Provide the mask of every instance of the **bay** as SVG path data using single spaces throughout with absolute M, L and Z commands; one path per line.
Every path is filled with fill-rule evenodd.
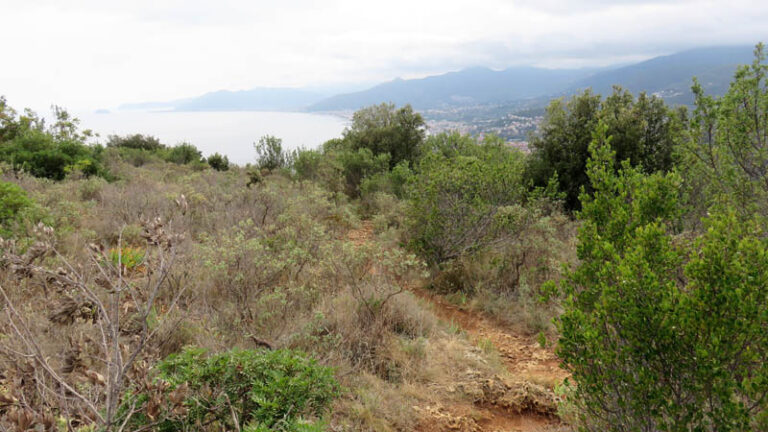
M 138 133 L 157 137 L 163 143 L 169 145 L 185 142 L 193 144 L 207 156 L 216 152 L 226 155 L 231 162 L 241 165 L 255 161 L 256 154 L 253 145 L 261 137 L 268 134 L 283 139 L 283 149 L 290 150 L 301 148 L 315 148 L 329 139 L 340 137 L 348 122 L 345 118 L 336 116 L 289 112 L 255 112 L 251 111 L 217 112 L 129 111 L 118 111 L 107 113 L 75 113 L 81 121 L 81 129 L 90 129 L 99 134 L 98 142 L 105 143 L 109 134 L 123 135 Z

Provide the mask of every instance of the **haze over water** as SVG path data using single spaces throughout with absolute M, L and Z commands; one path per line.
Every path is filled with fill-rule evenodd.
M 282 139 L 284 149 L 291 150 L 298 148 L 314 148 L 326 141 L 340 136 L 347 123 L 345 119 L 336 116 L 286 112 L 163 112 L 120 111 L 106 114 L 86 113 L 77 113 L 82 129 L 90 129 L 100 135 L 99 142 L 104 143 L 110 134 L 122 135 L 138 133 L 158 137 L 163 144 L 172 145 L 182 142 L 192 143 L 202 151 L 204 156 L 217 152 L 228 156 L 231 162 L 242 165 L 255 161 L 256 154 L 253 145 L 263 135 L 270 134 Z

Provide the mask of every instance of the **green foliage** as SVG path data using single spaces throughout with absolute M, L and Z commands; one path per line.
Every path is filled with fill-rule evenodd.
M 124 416 L 130 404 L 145 405 L 157 404 L 159 412 L 151 417 L 142 410 L 130 419 L 131 430 L 153 424 L 156 431 L 202 430 L 204 426 L 215 425 L 216 429 L 259 431 L 273 430 L 298 431 L 316 431 L 318 427 L 301 420 L 303 416 L 320 417 L 325 413 L 333 399 L 339 394 L 339 387 L 330 368 L 320 366 L 313 360 L 300 353 L 288 350 L 234 350 L 217 354 L 210 354 L 202 349 L 189 348 L 158 363 L 159 380 L 168 386 L 162 401 L 152 400 L 153 395 L 148 393 L 134 393 L 127 396 L 123 409 Z
M 259 143 L 253 144 L 257 153 L 257 164 L 258 168 L 270 171 L 284 168 L 290 165 L 290 156 L 282 149 L 282 139 L 269 135 L 265 135 L 259 139 Z
M 392 168 L 403 161 L 413 164 L 420 153 L 420 148 L 425 136 L 425 123 L 420 114 L 414 112 L 410 104 L 398 109 L 392 104 L 380 104 L 361 109 L 354 113 L 351 126 L 345 131 L 343 140 L 348 148 L 354 151 L 366 149 L 376 157 L 387 154 L 389 164 L 388 168 Z
M 336 157 L 342 168 L 342 172 L 345 180 L 345 192 L 351 197 L 355 198 L 360 196 L 361 192 L 360 188 L 363 180 L 378 174 L 383 174 L 388 171 L 390 155 L 386 153 L 376 155 L 369 149 L 365 148 L 361 148 L 357 150 L 343 151 L 337 153 Z
M 207 158 L 207 163 L 214 169 L 218 171 L 228 171 L 230 166 L 229 160 L 226 155 L 222 155 L 217 152 L 211 155 Z
M 425 154 L 417 166 L 410 186 L 409 201 L 409 229 L 412 247 L 429 262 L 435 264 L 449 260 L 480 247 L 488 240 L 497 226 L 497 216 L 500 210 L 506 206 L 523 203 L 525 195 L 522 179 L 524 165 L 524 155 L 518 151 L 510 148 L 499 140 L 487 139 L 484 143 L 471 145 L 466 142 L 467 138 L 453 137 L 463 142 L 455 152 L 432 152 Z M 450 141 L 446 136 L 438 140 Z
M 0 181 L 0 237 L 6 237 L 10 236 L 15 225 L 23 220 L 25 211 L 33 207 L 33 203 L 24 190 L 16 184 Z
M 158 151 L 166 148 L 157 138 L 152 136 L 139 134 L 131 134 L 123 137 L 115 135 L 109 135 L 107 142 L 107 147 L 113 147 L 133 149 L 140 150 L 144 150 L 152 152 Z
M 688 141 L 684 147 L 686 178 L 691 199 L 690 204 L 701 215 L 712 205 L 731 205 L 738 209 L 745 218 L 754 213 L 765 213 L 768 208 L 768 122 L 768 67 L 764 45 L 758 44 L 755 49 L 755 59 L 752 65 L 739 67 L 729 89 L 722 98 L 714 98 L 706 95 L 700 83 L 695 81 L 693 87 L 696 107 L 691 118 Z
M 19 116 L 12 108 L 8 107 L 3 97 L 0 102 L 0 161 L 10 164 L 13 169 L 26 171 L 37 177 L 43 177 L 61 181 L 69 173 L 79 172 L 86 176 L 107 174 L 101 165 L 101 148 L 97 146 L 89 146 L 84 143 L 91 135 L 90 131 L 78 132 L 79 120 L 70 116 L 66 111 L 56 106 L 52 107 L 55 122 L 49 126 L 32 111 L 26 109 L 24 114 Z
M 762 395 L 768 391 L 768 371 L 763 360 L 768 353 L 768 338 L 763 330 L 768 323 L 768 298 L 764 293 L 768 278 L 768 241 L 757 223 L 739 224 L 733 213 L 718 213 L 708 220 L 708 231 L 692 242 L 674 235 L 682 207 L 679 198 L 680 177 L 675 174 L 643 174 L 626 161 L 616 173 L 606 125 L 600 124 L 596 131 L 587 170 L 595 195 L 582 194 L 583 208 L 579 215 L 583 223 L 578 236 L 579 264 L 561 285 L 567 298 L 558 324 L 561 335 L 557 351 L 576 384 L 569 399 L 578 406 L 582 429 L 598 431 L 653 430 L 685 431 L 760 430 L 757 422 L 768 407 Z
M 536 186 L 545 187 L 552 176 L 557 174 L 561 192 L 565 193 L 565 205 L 569 210 L 580 209 L 579 195 L 583 186 L 590 193 L 591 187 L 586 170 L 589 153 L 589 145 L 598 122 L 602 122 L 608 129 L 608 135 L 613 137 L 611 144 L 617 162 L 628 160 L 632 166 L 641 166 L 644 172 L 669 171 L 675 165 L 674 149 L 682 134 L 680 116 L 667 107 L 660 98 L 642 93 L 635 99 L 627 90 L 616 87 L 611 95 L 604 99 L 588 90 L 565 103 L 560 99 L 552 101 L 548 108 L 540 133 L 531 139 L 532 152 L 527 169 L 526 177 Z
M 166 161 L 181 165 L 186 164 L 201 163 L 202 159 L 202 153 L 194 145 L 187 143 L 180 143 L 170 148 L 165 157 Z
M 115 267 L 123 268 L 129 271 L 134 270 L 144 263 L 146 252 L 145 250 L 137 248 L 124 247 L 122 248 L 118 248 L 110 249 L 108 255 L 110 260 Z

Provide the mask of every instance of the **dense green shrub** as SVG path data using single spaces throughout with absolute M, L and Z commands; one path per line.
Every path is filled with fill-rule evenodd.
M 676 174 L 644 174 L 625 162 L 616 174 L 613 162 L 615 157 L 609 146 L 605 125 L 599 126 L 592 148 L 588 171 L 595 197 L 583 194 L 578 250 L 580 264 L 568 275 L 563 287 L 567 300 L 559 321 L 560 339 L 557 352 L 576 383 L 569 401 L 579 408 L 582 429 L 593 431 L 662 430 L 678 431 L 765 430 L 768 384 L 768 370 L 764 364 L 768 354 L 768 295 L 768 239 L 756 221 L 738 222 L 733 211 L 716 212 L 706 221 L 707 231 L 694 240 L 675 235 L 681 211 L 679 188 L 681 180 Z
M 37 177 L 43 177 L 55 180 L 61 180 L 68 174 L 75 171 L 81 171 L 85 176 L 96 175 L 106 174 L 101 165 L 97 148 L 89 146 L 75 140 L 58 140 L 48 132 L 35 129 L 31 129 L 21 133 L 11 140 L 0 146 L 0 160 L 9 163 L 15 170 L 23 170 Z
M 608 129 L 608 135 L 612 136 L 611 146 L 618 162 L 628 160 L 632 166 L 641 166 L 644 172 L 669 171 L 675 166 L 674 148 L 682 138 L 681 116 L 666 106 L 662 99 L 642 93 L 635 99 L 627 90 L 616 87 L 611 95 L 604 99 L 588 90 L 565 102 L 561 99 L 551 101 L 539 132 L 529 141 L 532 153 L 528 163 L 526 177 L 534 186 L 545 187 L 552 176 L 558 174 L 560 191 L 565 194 L 565 207 L 573 211 L 580 207 L 579 195 L 583 186 L 589 193 L 591 186 L 586 171 L 592 134 L 598 122 L 602 121 Z
M 150 135 L 134 134 L 123 136 L 109 135 L 107 142 L 107 147 L 116 147 L 150 151 L 155 152 L 166 148 L 166 146 L 160 143 L 159 139 Z
M 55 122 L 49 126 L 31 110 L 26 110 L 23 115 L 17 116 L 16 111 L 9 107 L 4 98 L 0 98 L 0 162 L 6 162 L 15 170 L 23 170 L 35 176 L 61 180 L 68 174 L 78 172 L 86 176 L 96 175 L 107 176 L 108 174 L 101 164 L 102 147 L 87 145 L 86 140 L 92 135 L 88 130 L 81 132 L 78 129 L 79 120 L 70 116 L 64 109 L 54 106 L 53 111 Z
M 355 151 L 362 149 L 367 149 L 376 157 L 385 154 L 389 155 L 389 169 L 402 162 L 414 163 L 420 154 L 420 147 L 424 140 L 425 134 L 425 123 L 420 114 L 414 112 L 410 104 L 396 110 L 394 105 L 385 103 L 361 109 L 354 113 L 350 127 L 345 131 L 343 140 L 348 149 Z
M 186 164 L 201 163 L 202 157 L 202 152 L 193 145 L 188 143 L 180 143 L 170 148 L 167 152 L 165 158 L 168 161 L 179 165 Z
M 214 169 L 218 171 L 228 171 L 230 166 L 229 160 L 226 155 L 222 155 L 217 152 L 213 154 L 207 158 L 207 163 Z
M 33 203 L 24 190 L 16 184 L 0 181 L 0 236 L 5 237 L 9 236 L 16 223 L 20 222 L 24 215 L 24 211 L 32 207 Z
M 291 161 L 290 155 L 282 148 L 282 139 L 269 135 L 265 135 L 260 138 L 258 143 L 253 144 L 257 154 L 257 165 L 259 169 L 270 171 L 284 168 L 289 166 Z
M 321 417 L 340 391 L 330 368 L 320 366 L 304 355 L 290 350 L 234 350 L 213 355 L 201 349 L 189 348 L 180 353 L 172 355 L 157 365 L 158 379 L 168 387 L 161 396 L 151 392 L 135 392 L 127 396 L 123 409 L 124 416 L 131 405 L 144 406 L 129 420 L 133 429 L 154 424 L 157 431 L 202 430 L 204 426 L 224 430 L 279 430 L 294 431 L 317 430 L 304 424 L 303 416 Z
M 524 201 L 526 194 L 522 179 L 524 168 L 524 155 L 516 149 L 512 149 L 499 139 L 487 138 L 483 143 L 471 145 L 465 142 L 455 153 L 433 152 L 424 155 L 417 166 L 409 190 L 409 232 L 411 246 L 430 263 L 437 264 L 480 248 L 493 238 L 505 206 L 520 204 Z
M 728 91 L 721 98 L 714 98 L 705 94 L 699 82 L 694 83 L 695 106 L 687 141 L 683 148 L 685 162 L 684 171 L 690 197 L 688 204 L 695 209 L 697 216 L 705 214 L 710 206 L 728 204 L 739 210 L 741 215 L 747 217 L 753 214 L 768 214 L 768 68 L 764 46 L 760 43 L 755 49 L 755 58 L 752 65 L 739 67 Z

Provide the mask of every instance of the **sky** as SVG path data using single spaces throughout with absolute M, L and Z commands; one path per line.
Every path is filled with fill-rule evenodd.
M 258 87 L 331 87 L 374 84 L 398 77 L 415 78 L 480 65 L 497 69 L 522 65 L 561 68 L 591 67 L 633 62 L 689 48 L 715 45 L 752 44 L 768 40 L 768 1 L 760 0 L 580 0 L 279 0 L 0 0 L 0 38 L 3 46 L 0 64 L 0 95 L 5 95 L 11 106 L 46 110 L 52 103 L 76 110 L 114 107 L 123 103 L 171 100 L 222 89 L 237 90 Z

